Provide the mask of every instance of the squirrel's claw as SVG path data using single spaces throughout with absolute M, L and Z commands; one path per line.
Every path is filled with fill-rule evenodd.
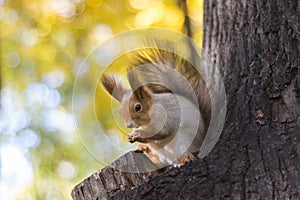
M 179 159 L 178 163 L 175 164 L 174 167 L 180 167 L 186 164 L 187 163 L 192 161 L 195 160 L 195 156 L 192 154 L 190 154 L 183 157 L 184 158 Z
M 139 133 L 135 131 L 130 133 L 127 135 L 127 142 L 128 140 L 131 144 L 132 143 L 136 142 L 139 137 L 140 137 L 140 133 Z
M 131 143 L 134 143 L 135 141 L 134 137 L 132 137 L 129 133 L 127 136 L 127 141 Z

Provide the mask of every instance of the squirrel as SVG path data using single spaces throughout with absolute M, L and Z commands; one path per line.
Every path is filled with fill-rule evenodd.
M 194 159 L 193 153 L 197 152 L 200 148 L 207 131 L 210 122 L 211 112 L 211 104 L 209 92 L 201 75 L 195 67 L 185 59 L 175 54 L 174 51 L 169 51 L 158 48 L 144 48 L 136 51 L 133 55 L 127 71 L 127 76 L 131 89 L 125 89 L 122 85 L 118 83 L 118 77 L 112 74 L 103 74 L 100 81 L 108 93 L 120 103 L 118 110 L 124 121 L 127 127 L 132 129 L 132 132 L 127 135 L 127 140 L 132 143 L 139 142 L 138 149 L 148 156 L 151 161 L 159 166 L 175 164 L 181 165 L 190 160 Z

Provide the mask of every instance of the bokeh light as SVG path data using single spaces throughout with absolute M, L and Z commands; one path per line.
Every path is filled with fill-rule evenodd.
M 131 150 L 135 145 L 128 145 L 121 130 L 117 128 L 115 122 L 110 116 L 111 99 L 103 90 L 95 91 L 95 96 L 100 97 L 101 101 L 97 102 L 87 97 L 85 90 L 76 92 L 77 110 L 72 110 L 72 103 L 73 85 L 76 77 L 95 76 L 92 66 L 102 67 L 108 64 L 109 60 L 120 52 L 120 49 L 129 49 L 140 41 L 134 37 L 130 37 L 122 44 L 115 41 L 107 44 L 105 51 L 97 52 L 90 56 L 91 51 L 115 34 L 136 28 L 161 27 L 177 31 L 184 32 L 184 13 L 178 5 L 178 1 L 160 0 L 131 0 L 127 1 L 109 0 L 0 0 L 0 51 L 1 55 L 0 64 L 1 85 L 0 124 L 0 199 L 71 199 L 70 192 L 74 186 L 92 173 L 104 167 L 102 163 L 98 162 L 83 146 L 76 131 L 76 119 L 73 115 L 73 111 L 85 118 L 85 125 L 80 131 L 94 135 L 88 141 L 97 148 L 105 162 L 111 162 L 120 149 Z M 203 0 L 188 0 L 187 4 L 191 19 L 195 28 L 193 37 L 198 41 L 202 41 L 202 32 L 203 8 Z M 91 129 L 87 111 L 96 104 L 101 121 L 105 121 L 105 136 L 111 143 L 104 142 L 98 131 Z M 115 63 L 115 70 L 124 74 L 127 60 L 121 60 Z M 82 88 L 89 88 L 91 83 L 87 79 Z

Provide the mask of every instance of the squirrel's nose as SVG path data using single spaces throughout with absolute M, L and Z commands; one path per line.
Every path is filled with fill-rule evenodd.
M 133 128 L 133 123 L 128 124 L 126 125 L 128 129 L 129 128 Z

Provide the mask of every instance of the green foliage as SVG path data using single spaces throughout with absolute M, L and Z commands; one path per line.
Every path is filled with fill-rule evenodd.
M 114 35 L 127 30 L 149 27 L 160 27 L 182 32 L 184 20 L 184 16 L 176 1 L 164 0 L 131 0 L 127 1 L 119 0 L 52 0 L 5 0 L 0 0 L 1 77 L 2 79 L 0 127 L 0 170 L 0 199 L 6 199 L 10 197 L 17 197 L 21 199 L 70 199 L 70 193 L 73 186 L 114 159 L 114 149 L 102 149 L 104 163 L 94 158 L 85 148 L 76 132 L 72 107 L 73 84 L 80 65 L 95 47 Z M 101 99 L 101 104 L 96 102 L 96 106 L 101 112 L 97 112 L 99 120 L 103 121 L 107 134 L 118 135 L 125 134 L 128 129 L 117 130 L 110 113 L 111 98 L 100 88 L 96 93 L 97 98 Z M 202 10 L 202 1 L 190 0 L 188 4 L 191 17 L 196 28 L 194 38 L 201 42 Z M 122 60 L 117 62 L 117 70 L 122 72 Z M 89 60 L 86 67 L 96 64 L 94 60 Z M 84 90 L 80 99 L 85 103 Z M 97 139 L 91 138 L 91 142 L 102 142 Z M 120 146 L 125 145 L 126 141 L 122 140 Z M 85 115 L 84 105 L 81 114 Z M 87 128 L 90 119 L 86 118 Z M 89 87 L 88 81 L 85 87 Z M 77 130 L 82 132 L 87 130 Z

